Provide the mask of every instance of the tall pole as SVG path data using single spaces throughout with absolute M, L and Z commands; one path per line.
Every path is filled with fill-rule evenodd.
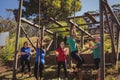
M 15 49 L 14 57 L 13 68 L 13 75 L 12 80 L 16 80 L 16 76 L 17 64 L 17 53 L 18 47 L 18 43 L 20 32 L 21 20 L 22 12 L 22 8 L 23 0 L 20 0 L 19 5 L 18 17 L 17 24 L 16 36 Z
M 100 78 L 101 80 L 105 80 L 105 60 L 104 47 L 104 18 L 103 17 L 104 13 L 103 8 L 104 4 L 103 6 L 103 0 L 99 0 L 99 4 L 100 16 L 100 30 L 101 44 L 101 59 L 100 63 L 101 61 L 100 68 Z

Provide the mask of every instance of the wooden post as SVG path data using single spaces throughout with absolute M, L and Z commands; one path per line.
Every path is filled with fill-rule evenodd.
M 20 32 L 21 21 L 22 11 L 23 0 L 20 0 L 19 4 L 19 8 L 18 12 L 19 10 L 18 15 L 17 28 L 16 32 L 16 36 L 15 49 L 14 57 L 13 68 L 13 73 L 12 80 L 16 80 L 16 76 L 17 64 L 17 54 L 18 50 L 17 52 L 18 48 L 18 43 Z
M 117 33 L 117 56 L 116 65 L 116 69 L 118 69 L 118 64 L 119 54 L 120 42 L 120 30 L 118 30 Z
M 35 49 L 33 50 L 36 50 L 35 47 L 30 39 L 28 35 L 22 26 L 21 27 L 21 28 L 25 35 L 28 40 L 33 48 Z
M 55 31 L 54 33 L 54 46 L 53 44 L 54 48 L 55 50 L 57 47 L 57 41 L 58 35 Z
M 114 31 L 112 30 L 113 28 L 113 24 L 111 19 L 111 26 L 109 20 L 107 13 L 107 10 L 105 6 L 104 7 L 106 19 L 108 26 L 109 31 L 111 40 L 112 53 L 111 59 L 112 63 L 116 64 L 114 63 L 116 63 L 115 58 L 115 50 L 114 37 Z
M 40 46 L 42 46 L 44 34 L 44 27 L 42 27 L 41 30 L 41 35 L 40 44 L 41 42 Z
M 99 0 L 99 4 L 100 16 L 100 30 L 101 44 L 101 57 L 100 70 L 101 68 L 100 73 L 100 80 L 105 80 L 105 60 L 104 47 L 104 17 L 103 19 L 104 12 L 103 8 L 104 4 L 103 6 L 103 0 Z
M 81 49 L 84 47 L 84 35 L 85 34 L 81 33 L 81 40 L 80 38 L 81 43 L 80 41 L 81 45 L 80 43 Z

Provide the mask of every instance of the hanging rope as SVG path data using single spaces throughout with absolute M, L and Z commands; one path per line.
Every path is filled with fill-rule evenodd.
M 37 80 L 38 80 L 39 76 L 39 71 L 40 67 L 39 69 L 40 63 L 40 51 L 38 51 L 38 65 L 37 76 Z M 38 7 L 39 10 L 38 15 L 38 18 L 39 16 L 38 23 L 40 27 L 40 8 L 41 4 L 40 6 L 40 0 L 38 0 L 39 4 L 38 5 L 39 9 Z M 37 44 L 40 45 L 41 44 L 40 39 L 40 29 L 39 27 L 38 33 L 38 39 Z M 38 46 L 37 48 L 39 48 Z
M 75 16 L 76 8 L 76 0 L 74 0 L 74 17 L 73 21 L 74 23 L 72 27 L 71 25 L 70 32 L 71 37 L 72 35 L 76 35 L 76 26 L 75 28 L 76 20 L 75 18 L 76 14 Z

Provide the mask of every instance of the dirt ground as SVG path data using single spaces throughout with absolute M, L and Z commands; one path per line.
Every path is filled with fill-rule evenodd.
M 68 68 L 68 77 L 69 79 L 67 80 L 80 80 L 80 79 L 77 78 L 79 75 L 81 79 L 82 76 L 82 79 L 81 80 L 92 80 L 96 80 L 97 76 L 97 70 L 90 68 L 92 69 L 88 68 L 81 68 L 81 71 L 77 74 L 78 73 L 73 73 L 71 68 Z M 46 65 L 45 63 L 45 67 L 43 72 L 43 76 L 42 80 L 57 80 L 57 65 L 52 63 L 51 61 L 51 64 L 47 64 L 49 63 L 48 61 Z M 12 65 L 10 68 L 9 64 L 5 65 L 6 64 L 1 64 L 4 62 L 0 61 L 0 80 L 12 80 Z M 113 67 L 106 68 L 106 76 L 105 80 L 120 80 L 120 69 L 118 70 L 115 69 L 115 66 L 111 66 Z M 17 76 L 17 80 L 35 80 L 35 78 L 33 74 L 32 75 L 30 78 L 26 72 L 22 77 L 20 71 L 20 67 L 18 66 Z M 64 80 L 64 72 L 62 68 L 61 75 L 62 80 Z M 31 69 L 32 67 L 32 74 L 33 72 L 34 67 L 32 64 Z M 27 73 L 27 70 L 26 71 Z

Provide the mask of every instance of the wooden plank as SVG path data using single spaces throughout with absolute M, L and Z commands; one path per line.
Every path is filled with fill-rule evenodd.
M 117 24 L 118 25 L 117 28 L 120 29 L 120 24 L 119 20 L 118 20 L 116 15 L 115 14 L 112 10 L 107 2 L 108 1 L 103 1 L 103 3 L 109 11 L 112 16 Z
M 18 16 L 17 24 L 16 35 L 15 48 L 14 56 L 13 67 L 13 71 L 12 80 L 16 80 L 16 76 L 17 66 L 17 57 L 18 49 L 18 45 L 20 33 L 21 19 L 20 19 L 22 15 L 22 10 L 23 0 L 20 0 L 19 3 Z
M 47 47 L 46 51 L 47 50 L 48 51 L 53 42 L 53 39 L 52 39 Z
M 35 51 L 36 49 L 29 37 L 24 28 L 21 26 L 21 28 L 25 35 L 28 40 L 33 48 L 34 48 Z
M 63 25 L 59 22 L 52 18 L 49 19 L 51 20 L 55 23 L 60 27 L 63 27 Z
M 70 26 L 64 26 L 60 27 L 49 27 L 45 29 L 51 29 L 64 28 L 70 28 Z M 82 26 L 94 24 L 99 24 L 101 22 L 97 22 L 95 23 L 88 23 L 82 24 L 78 24 L 78 26 Z M 92 29 L 91 27 L 90 29 Z M 86 30 L 88 30 L 87 28 Z M 94 29 L 94 28 L 93 27 L 93 29 Z
M 109 18 L 107 14 L 107 9 L 105 7 L 104 5 L 105 15 L 107 21 L 107 25 L 109 26 L 107 26 L 109 30 L 111 41 L 111 43 L 112 47 L 111 45 L 112 49 L 113 57 L 112 55 L 113 61 L 114 64 L 116 62 L 115 59 L 116 61 L 115 56 L 115 48 L 114 39 L 114 35 L 113 37 L 114 33 L 112 31 L 111 27 L 112 27 L 114 26 L 110 25 L 109 20 Z
M 68 20 L 76 18 L 76 19 L 79 18 L 84 18 L 88 16 L 85 15 L 81 15 L 83 16 L 78 16 L 65 18 L 61 19 L 55 19 L 55 21 L 59 21 Z M 99 13 L 93 13 L 95 14 L 90 14 L 93 16 L 99 16 Z
M 100 37 L 101 39 L 100 40 L 101 44 L 100 49 L 101 47 L 100 54 L 101 52 L 100 63 L 101 61 L 100 67 L 101 71 L 100 72 L 100 80 L 105 80 L 105 59 L 104 46 L 104 25 L 105 27 L 104 22 L 104 16 L 103 18 L 104 12 L 104 8 L 103 10 L 104 6 L 103 8 L 104 4 L 103 6 L 103 0 L 99 0 L 99 4 L 100 16 Z
M 29 20 L 22 18 L 21 17 L 21 21 L 26 23 L 36 28 L 42 29 L 40 28 L 42 27 L 38 25 L 29 21 Z M 53 34 L 53 32 L 49 30 L 45 29 L 46 32 L 50 34 Z
M 85 13 L 86 16 L 94 23 L 96 23 L 97 22 L 95 18 L 89 13 Z

